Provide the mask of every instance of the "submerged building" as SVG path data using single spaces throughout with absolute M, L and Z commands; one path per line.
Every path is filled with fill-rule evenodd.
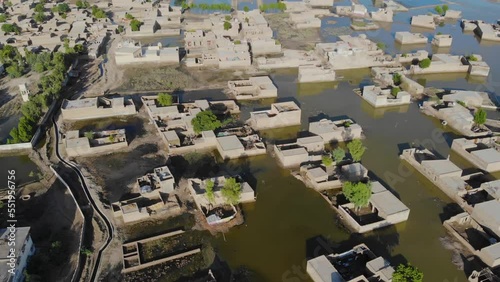
M 61 111 L 63 120 L 78 120 L 93 119 L 124 116 L 132 115 L 136 114 L 136 109 L 132 100 L 121 97 L 113 98 L 98 97 L 94 98 L 87 98 L 75 100 L 64 100 L 61 107 Z

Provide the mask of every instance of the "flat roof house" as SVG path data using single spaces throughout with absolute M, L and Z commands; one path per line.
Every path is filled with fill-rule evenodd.
M 136 109 L 132 100 L 121 97 L 111 98 L 97 97 L 95 98 L 87 98 L 75 100 L 64 100 L 61 107 L 62 116 L 64 120 L 79 120 L 103 118 L 107 117 L 124 116 L 132 115 L 136 114 Z
M 250 126 L 256 130 L 259 130 L 292 126 L 301 124 L 301 109 L 293 102 L 283 102 L 279 103 L 273 103 L 270 110 L 250 112 L 250 118 L 247 122 Z
M 99 154 L 108 154 L 119 150 L 128 146 L 128 143 L 126 138 L 125 129 L 118 129 L 116 130 L 111 130 L 95 132 L 86 132 L 84 136 L 80 136 L 80 132 L 76 130 L 66 132 L 64 138 L 64 142 L 66 153 L 69 157 L 85 156 Z
M 402 32 L 396 32 L 395 35 L 395 40 L 401 44 L 424 44 L 428 43 L 428 38 L 422 34 L 420 33 L 413 33 L 404 31 Z
M 388 282 L 392 281 L 392 275 L 394 270 L 387 260 L 382 257 L 377 257 L 366 245 L 360 244 L 350 250 L 343 253 L 337 254 L 324 255 L 308 260 L 306 268 L 308 274 L 314 282 L 344 282 L 373 281 Z
M 324 143 L 323 139 L 319 136 L 313 136 L 309 137 L 298 138 L 296 142 L 284 144 L 274 145 L 274 151 L 275 155 L 279 162 L 283 167 L 297 167 L 304 163 L 315 160 L 321 160 L 321 157 L 324 150 Z
M 242 80 L 228 81 L 228 85 L 230 93 L 234 96 L 236 100 L 248 100 L 270 98 L 277 98 L 278 94 L 277 88 L 272 81 L 268 76 L 262 76 L 258 77 L 251 77 L 246 80 Z
M 364 86 L 362 93 L 362 98 L 374 107 L 380 107 L 397 106 L 409 104 L 411 101 L 411 96 L 408 92 L 404 91 L 399 91 L 396 96 L 392 95 L 391 89 L 389 88 L 383 89 L 380 87 L 372 85 Z
M 362 127 L 350 119 L 345 119 L 334 121 L 326 119 L 321 120 L 316 122 L 311 122 L 309 125 L 309 132 L 319 136 L 323 139 L 325 143 L 329 143 L 335 141 L 340 142 L 344 142 L 349 141 L 355 139 L 360 139 L 362 136 Z
M 266 154 L 266 148 L 264 143 L 261 139 L 256 133 L 251 135 L 239 137 L 235 135 L 231 135 L 227 136 L 217 137 L 217 148 L 220 154 L 223 159 L 232 159 L 251 156 Z
M 496 138 L 481 138 L 470 140 L 463 138 L 458 139 L 454 139 L 451 148 L 460 155 L 466 159 L 478 168 L 488 172 L 500 171 L 500 153 L 496 148 Z

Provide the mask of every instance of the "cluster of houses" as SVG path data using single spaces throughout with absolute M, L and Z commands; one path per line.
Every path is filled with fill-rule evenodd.
M 68 4 L 71 10 L 62 16 L 52 12 L 52 9 L 59 4 L 56 2 L 49 2 L 44 4 L 44 11 L 45 19 L 40 22 L 36 22 L 33 16 L 35 5 L 39 2 L 31 1 L 10 1 L 13 5 L 6 9 L 5 14 L 8 15 L 8 23 L 16 25 L 20 28 L 20 32 L 16 33 L 12 32 L 0 35 L 0 44 L 8 44 L 18 48 L 19 52 L 24 55 L 24 48 L 34 52 L 44 51 L 53 52 L 59 50 L 67 40 L 70 47 L 81 44 L 87 48 L 89 58 L 97 58 L 100 54 L 109 34 L 115 32 L 117 25 L 112 23 L 108 18 L 103 18 L 97 19 L 92 14 L 91 9 L 78 8 L 73 4 Z

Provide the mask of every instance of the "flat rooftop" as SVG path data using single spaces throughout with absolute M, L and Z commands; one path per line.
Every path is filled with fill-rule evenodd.
M 71 100 L 64 100 L 62 107 L 64 109 L 68 109 L 87 108 L 96 108 L 97 106 L 97 98 L 85 98 L 87 99 Z
M 217 138 L 217 141 L 221 147 L 223 151 L 240 150 L 244 150 L 244 147 L 238 137 L 234 135 L 229 135 L 231 136 L 226 136 Z
M 474 151 L 471 152 L 472 155 L 476 156 L 489 164 L 500 162 L 500 152 L 493 148 L 490 148 L 486 149 Z
M 462 171 L 459 167 L 449 160 L 445 159 L 446 160 L 426 160 L 422 161 L 421 165 L 429 168 L 434 171 L 437 175 L 441 175 L 455 172 L 460 171 Z
M 388 215 L 396 214 L 410 209 L 405 205 L 393 194 L 384 187 L 378 182 L 372 182 L 372 191 L 381 191 L 372 194 L 370 201 L 376 208 Z

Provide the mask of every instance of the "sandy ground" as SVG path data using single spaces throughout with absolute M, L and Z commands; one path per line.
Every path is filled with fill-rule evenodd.
M 278 13 L 276 14 L 265 14 L 264 18 L 265 17 L 273 31 L 277 32 L 277 38 L 281 43 L 283 48 L 289 49 L 293 49 L 310 50 L 314 49 L 315 44 L 321 41 L 319 32 L 319 28 L 299 29 L 294 28 L 289 21 L 288 13 Z

